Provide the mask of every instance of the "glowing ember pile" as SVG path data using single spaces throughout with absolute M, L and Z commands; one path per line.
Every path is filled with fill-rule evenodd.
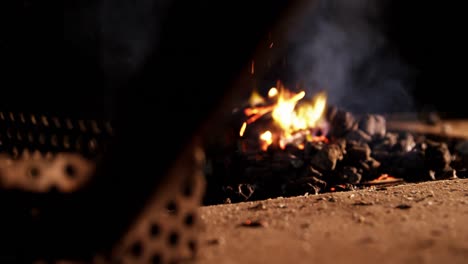
M 456 147 L 457 141 L 435 139 L 425 135 L 387 131 L 385 118 L 377 114 L 366 114 L 359 116 L 339 108 L 327 105 L 327 95 L 322 91 L 308 100 L 304 91 L 294 92 L 288 90 L 279 82 L 263 97 L 255 90 L 244 107 L 233 112 L 230 132 L 218 137 L 213 137 L 214 143 L 206 148 L 208 161 L 206 174 L 208 186 L 205 204 L 265 199 L 280 196 L 290 196 L 349 190 L 399 183 L 454 178 L 458 175 L 467 175 L 468 161 L 468 148 Z
M 271 118 L 274 124 L 273 131 L 269 130 L 261 131 L 259 137 L 262 151 L 266 151 L 269 146 L 273 144 L 284 150 L 289 143 L 303 149 L 305 142 L 322 141 L 328 140 L 323 135 L 326 129 L 327 124 L 323 117 L 326 107 L 326 94 L 323 92 L 318 94 L 309 101 L 305 100 L 301 101 L 305 97 L 306 93 L 302 91 L 298 93 L 294 93 L 286 89 L 281 82 L 278 82 L 276 87 L 272 87 L 268 93 L 268 98 L 264 98 L 254 91 L 249 100 L 251 107 L 244 109 L 244 113 L 247 118 L 242 124 L 239 134 L 242 138 L 249 126 L 265 115 L 271 114 Z

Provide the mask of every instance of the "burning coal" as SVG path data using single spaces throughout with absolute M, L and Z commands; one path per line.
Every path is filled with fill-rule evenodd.
M 288 54 L 281 64 L 282 71 L 273 70 L 273 74 L 286 75 L 277 78 L 296 84 L 304 90 L 289 90 L 280 82 L 268 90 L 254 90 L 243 106 L 233 111 L 231 126 L 221 138 L 227 141 L 207 148 L 208 203 L 234 202 L 265 199 L 281 196 L 290 196 L 348 190 L 391 184 L 455 178 L 459 175 L 467 175 L 468 163 L 468 155 L 455 148 L 452 139 L 435 139 L 429 135 L 419 133 L 388 131 L 384 114 L 388 113 L 414 110 L 408 86 L 409 70 L 394 52 L 387 42 L 378 18 L 382 2 L 366 0 L 351 1 L 341 0 L 315 1 L 310 13 L 298 22 L 300 26 L 293 25 L 288 41 Z M 271 81 L 272 77 L 256 76 L 255 63 L 252 59 L 249 72 L 258 83 Z

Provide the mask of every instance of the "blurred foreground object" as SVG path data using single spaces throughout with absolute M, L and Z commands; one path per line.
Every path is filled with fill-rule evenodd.
M 204 155 L 200 148 L 204 139 L 210 136 L 207 128 L 217 124 L 210 119 L 229 107 L 229 103 L 252 87 L 245 69 L 270 30 L 280 21 L 292 4 L 279 1 L 238 2 L 148 1 L 140 2 L 99 0 L 95 1 L 68 1 L 62 6 L 53 1 L 45 3 L 37 1 L 6 3 L 0 8 L 2 25 L 10 25 L 0 39 L 4 82 L 12 84 L 3 86 L 0 108 L 6 115 L 0 131 L 2 150 L 0 161 L 0 207 L 2 214 L 0 221 L 0 263 L 23 263 L 64 260 L 91 263 L 170 263 L 196 256 L 198 221 L 196 209 L 201 204 L 204 187 L 202 169 Z M 81 122 L 97 123 L 99 132 L 95 132 L 93 126 L 82 129 Z M 107 134 L 106 123 L 112 124 L 112 133 Z M 54 116 L 60 118 L 59 126 L 55 125 Z

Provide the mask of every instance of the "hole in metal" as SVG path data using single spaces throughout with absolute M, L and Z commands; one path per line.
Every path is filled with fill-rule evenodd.
M 177 204 L 175 201 L 170 201 L 167 205 L 167 207 L 166 207 L 169 213 L 174 214 L 176 214 L 178 209 Z
M 75 178 L 76 176 L 76 169 L 73 165 L 69 164 L 67 164 L 64 169 L 65 171 L 65 175 L 69 178 Z
M 152 264 L 161 264 L 162 262 L 162 258 L 160 254 L 156 254 L 152 256 L 151 261 Z
M 194 224 L 195 220 L 195 218 L 193 214 L 187 214 L 184 219 L 184 223 L 185 225 L 190 227 L 191 226 Z
M 28 176 L 34 179 L 38 178 L 40 174 L 40 170 L 36 167 L 31 167 L 28 171 Z
M 160 229 L 159 225 L 153 223 L 152 225 L 151 223 L 150 229 L 150 233 L 151 237 L 157 237 L 160 233 Z
M 196 252 L 197 248 L 197 244 L 195 240 L 190 240 L 188 243 L 188 247 L 192 253 Z
M 168 241 L 170 246 L 174 247 L 178 244 L 179 240 L 179 234 L 176 232 L 174 231 L 169 234 Z
M 141 243 L 141 242 L 138 241 L 134 243 L 133 244 L 130 249 L 130 252 L 133 257 L 140 257 L 142 255 L 143 251 L 143 247 Z

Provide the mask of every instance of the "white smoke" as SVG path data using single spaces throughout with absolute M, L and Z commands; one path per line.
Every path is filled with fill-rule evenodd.
M 295 48 L 289 60 L 296 80 L 300 80 L 313 93 L 319 90 L 327 90 L 329 97 L 329 103 L 355 112 L 381 112 L 410 111 L 413 107 L 413 100 L 410 95 L 409 84 L 409 69 L 399 58 L 386 39 L 381 26 L 383 22 L 381 16 L 384 2 L 375 0 L 320 0 L 315 2 L 302 20 L 298 22 L 297 27 L 290 35 L 291 43 Z

